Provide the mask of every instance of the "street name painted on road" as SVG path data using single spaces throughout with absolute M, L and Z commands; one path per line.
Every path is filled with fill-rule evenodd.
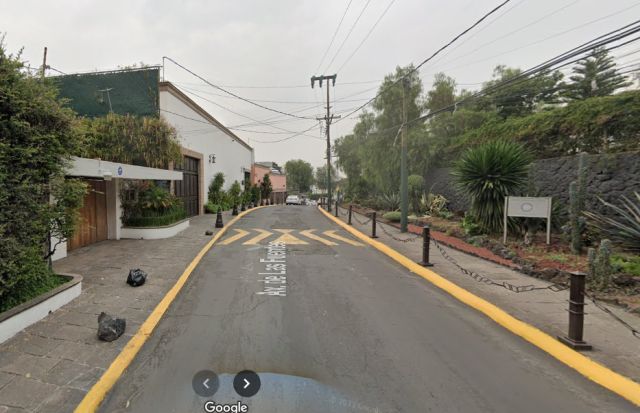
M 286 270 L 286 244 L 279 241 L 272 241 L 268 243 L 266 259 L 261 257 L 260 262 L 265 264 L 265 270 L 257 274 L 263 277 L 259 281 L 264 283 L 263 290 L 255 293 L 259 295 L 279 296 L 283 297 L 286 296 L 287 289 Z

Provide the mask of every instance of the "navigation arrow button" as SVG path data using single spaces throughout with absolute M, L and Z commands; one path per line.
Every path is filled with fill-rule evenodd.
M 252 397 L 260 390 L 261 384 L 260 378 L 257 373 L 249 370 L 245 370 L 238 373 L 235 377 L 233 383 L 234 388 L 237 394 L 243 397 Z
M 202 370 L 196 374 L 193 378 L 192 382 L 192 386 L 194 390 L 199 396 L 206 397 L 210 397 L 215 394 L 219 387 L 219 381 L 218 377 L 215 372 L 208 370 Z

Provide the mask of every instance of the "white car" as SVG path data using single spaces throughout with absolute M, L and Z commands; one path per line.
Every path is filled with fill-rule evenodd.
M 297 195 L 290 195 L 286 198 L 286 202 L 285 200 L 286 205 L 301 205 L 302 203 L 300 197 Z

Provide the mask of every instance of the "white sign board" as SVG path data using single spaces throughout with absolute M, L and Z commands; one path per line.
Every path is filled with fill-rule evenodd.
M 514 197 L 508 196 L 505 197 L 503 241 L 506 243 L 507 233 L 507 221 L 508 217 L 547 218 L 547 244 L 550 244 L 550 231 L 551 217 L 552 197 Z

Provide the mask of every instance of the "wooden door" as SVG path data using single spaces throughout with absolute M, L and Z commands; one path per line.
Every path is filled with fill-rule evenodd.
M 102 180 L 86 180 L 88 187 L 88 191 L 84 199 L 84 203 L 80 211 L 80 218 L 75 232 L 72 238 L 68 240 L 67 249 L 69 251 L 100 241 L 107 240 L 107 218 L 106 195 L 106 182 Z

